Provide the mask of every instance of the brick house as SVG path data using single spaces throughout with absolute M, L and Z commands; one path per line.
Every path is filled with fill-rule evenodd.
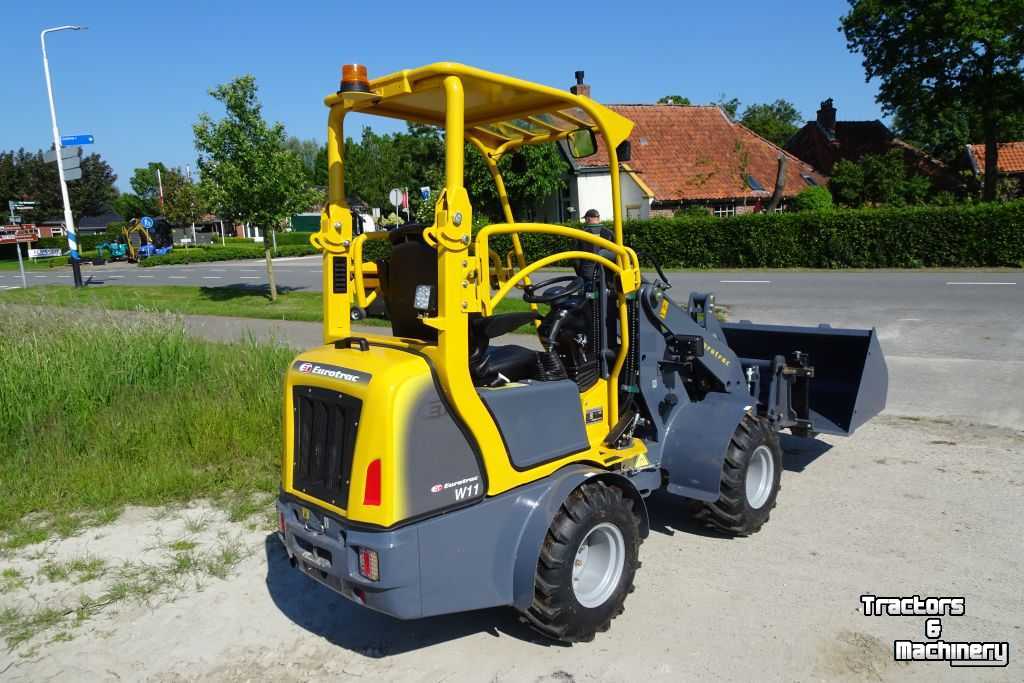
M 831 175 L 835 164 L 840 160 L 858 162 L 866 154 L 883 155 L 895 149 L 902 153 L 907 168 L 915 173 L 929 177 L 936 188 L 941 190 L 956 191 L 960 189 L 961 183 L 955 171 L 942 162 L 897 137 L 888 127 L 879 120 L 863 121 L 838 121 L 836 109 L 831 98 L 822 102 L 814 120 L 808 122 L 787 141 L 784 149 L 814 167 L 824 174 Z
M 644 219 L 654 216 L 669 216 L 686 207 L 701 206 L 718 217 L 759 211 L 774 193 L 780 157 L 787 159 L 783 198 L 791 198 L 809 186 L 827 184 L 827 178 L 805 163 L 728 117 L 719 107 L 664 104 L 621 104 L 608 107 L 634 122 L 635 126 L 630 136 L 631 160 L 622 164 L 620 176 L 623 212 L 626 219 Z M 548 203 L 544 211 L 549 219 L 564 221 L 578 219 L 589 209 L 597 209 L 603 217 L 610 217 L 612 212 L 611 183 L 607 152 L 603 140 L 599 138 L 597 154 L 583 159 L 572 159 L 563 143 L 563 152 L 571 167 L 566 189 Z M 589 96 L 590 87 L 580 81 L 571 91 Z
M 1012 142 L 998 143 L 998 150 L 997 167 L 1001 177 L 1014 179 L 1017 183 L 1019 195 L 1024 195 L 1024 141 Z M 984 143 L 967 145 L 966 154 L 968 167 L 980 183 L 985 167 L 986 151 Z

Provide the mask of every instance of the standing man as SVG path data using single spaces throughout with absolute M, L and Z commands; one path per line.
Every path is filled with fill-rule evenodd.
M 589 209 L 584 215 L 584 222 L 586 226 L 600 225 L 601 223 L 600 213 L 595 209 Z M 598 233 L 594 228 L 588 227 L 587 229 L 593 232 Z

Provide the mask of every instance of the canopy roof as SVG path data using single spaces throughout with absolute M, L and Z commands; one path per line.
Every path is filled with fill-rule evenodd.
M 573 130 L 586 127 L 604 135 L 612 148 L 627 139 L 633 124 L 627 119 L 590 99 L 557 89 L 455 63 L 444 62 L 402 71 L 371 80 L 368 93 L 338 92 L 324 99 L 329 107 L 340 106 L 349 111 L 378 115 L 443 127 L 445 122 L 445 94 L 442 81 L 448 76 L 457 76 L 461 80 L 465 99 L 465 135 L 493 151 L 504 151 L 521 145 L 548 142 L 563 137 Z

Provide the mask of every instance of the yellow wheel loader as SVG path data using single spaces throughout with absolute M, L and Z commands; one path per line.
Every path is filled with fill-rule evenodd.
M 619 164 L 627 155 L 632 122 L 587 97 L 458 64 L 440 63 L 368 80 L 363 65 L 344 66 L 340 90 L 327 97 L 329 200 L 311 243 L 323 253 L 324 344 L 298 355 L 286 375 L 279 535 L 295 568 L 363 606 L 404 620 L 502 605 L 514 607 L 538 632 L 563 641 L 584 641 L 609 628 L 633 588 L 640 545 L 649 529 L 645 498 L 657 489 L 698 503 L 700 518 L 723 533 L 746 536 L 762 527 L 775 504 L 783 465 L 777 432 L 848 434 L 884 408 L 888 376 L 875 331 L 719 323 L 711 294 L 693 293 L 681 304 L 669 298 L 667 277 L 643 277 L 636 252 L 623 242 Z M 433 224 L 362 233 L 346 205 L 343 124 L 348 113 L 377 115 L 442 127 L 445 141 L 445 184 L 436 202 Z M 572 155 L 606 154 L 615 211 L 607 232 L 515 221 L 497 164 L 501 156 L 525 145 L 559 142 Z M 462 176 L 466 142 L 483 155 L 497 188 L 506 220 L 473 231 L 473 210 Z M 351 324 L 380 297 L 391 321 L 391 334 L 354 334 Z M 528 261 L 519 238 L 530 233 L 564 238 L 565 250 Z M 535 325 L 539 350 L 500 338 L 528 323 Z M 534 310 L 497 314 L 497 304 L 516 290 Z M 385 240 L 391 255 L 372 264 L 362 259 L 367 240 Z M 506 235 L 512 251 L 503 258 L 493 243 Z M 568 273 L 543 272 L 550 266 L 570 267 Z

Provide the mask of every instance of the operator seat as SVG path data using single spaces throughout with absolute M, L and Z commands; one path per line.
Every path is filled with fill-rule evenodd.
M 510 381 L 519 381 L 532 378 L 537 374 L 538 364 L 537 352 L 522 346 L 513 344 L 491 347 L 490 340 L 512 331 L 536 320 L 536 314 L 531 311 L 501 314 L 487 317 L 477 316 L 470 318 L 470 372 L 475 386 L 489 386 L 499 379 L 499 375 Z
M 388 236 L 392 246 L 390 259 L 378 263 L 379 279 L 393 333 L 396 337 L 406 337 L 436 343 L 439 331 L 423 323 L 414 305 L 416 286 L 427 285 L 437 290 L 438 283 L 437 270 L 437 251 L 427 244 L 422 236 L 423 226 L 414 222 L 391 231 Z

